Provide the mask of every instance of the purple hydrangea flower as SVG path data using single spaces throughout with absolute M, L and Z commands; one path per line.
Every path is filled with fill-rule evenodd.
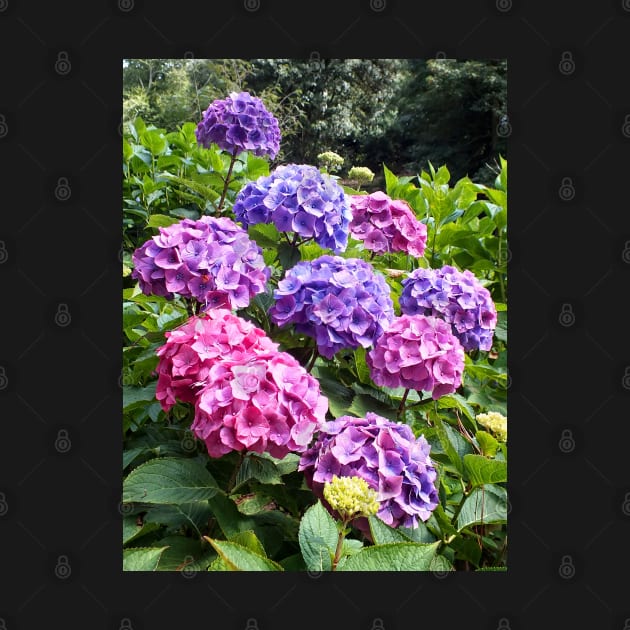
M 417 527 L 419 521 L 426 521 L 438 504 L 438 494 L 435 484 L 438 473 L 430 456 L 430 446 L 424 436 L 415 437 L 409 425 L 391 421 L 369 411 L 364 418 L 344 416 L 334 421 L 325 423 L 312 446 L 302 454 L 298 469 L 304 473 L 307 484 L 329 509 L 323 495 L 324 484 L 332 480 L 333 475 L 362 477 L 377 494 L 380 506 L 377 516 L 392 527 Z M 354 524 L 363 529 L 366 525 L 365 519 L 358 519 Z
M 247 92 L 237 93 L 233 92 L 226 99 L 213 101 L 206 110 L 196 129 L 196 135 L 198 143 L 207 148 L 213 143 L 235 155 L 243 151 L 249 151 L 260 157 L 268 156 L 273 160 L 278 153 L 281 136 L 277 119 L 267 110 L 260 98 L 252 96 Z
M 269 312 L 272 321 L 278 325 L 293 324 L 296 330 L 315 339 L 320 355 L 330 359 L 342 348 L 370 347 L 382 333 L 395 316 L 389 288 L 383 276 L 375 271 L 367 262 L 357 259 L 325 255 L 314 260 L 301 262 L 286 272 L 274 293 L 276 301 Z
M 176 293 L 184 297 L 193 297 L 208 307 L 226 307 L 237 309 L 247 307 L 251 297 L 264 291 L 271 272 L 265 264 L 260 247 L 248 237 L 247 232 L 227 217 L 216 218 L 204 216 L 197 220 L 185 219 L 169 226 L 159 228 L 159 233 L 136 250 L 132 257 L 134 265 L 132 277 L 138 280 L 142 293 L 157 295 L 172 299 Z
M 497 321 L 497 311 L 489 292 L 469 270 L 461 272 L 448 264 L 439 269 L 417 269 L 402 281 L 403 290 L 399 301 L 402 313 L 430 315 L 442 318 L 452 326 L 453 333 L 460 341 L 466 352 L 478 349 L 487 351 L 491 350 L 494 331 Z
M 460 386 L 464 365 L 464 350 L 447 323 L 438 318 L 419 315 L 403 315 L 394 319 L 387 330 L 377 340 L 373 348 L 365 357 L 372 379 L 376 385 L 394 388 L 400 387 L 431 392 L 434 400 L 446 394 L 453 393 Z
M 400 251 L 405 252 L 415 257 L 421 257 L 424 253 L 427 236 L 427 227 L 417 219 L 407 202 L 403 200 L 393 200 L 380 190 L 368 195 L 350 195 L 350 201 L 353 217 L 349 227 L 351 235 L 356 239 L 363 241 L 365 248 L 376 253 L 382 253 Z
M 269 176 L 263 176 L 245 185 L 237 195 L 233 208 L 236 219 L 246 227 L 251 224 L 264 223 L 273 223 L 279 232 L 293 232 L 304 239 L 312 239 L 322 247 L 331 249 L 336 253 L 344 252 L 347 246 L 349 226 L 352 216 L 349 202 L 343 190 L 330 176 L 323 174 L 314 166 L 289 164 L 277 167 Z

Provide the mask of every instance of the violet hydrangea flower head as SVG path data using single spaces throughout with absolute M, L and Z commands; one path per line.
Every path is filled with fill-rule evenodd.
M 424 254 L 427 236 L 427 230 L 426 225 L 419 221 L 405 200 L 393 200 L 380 190 L 368 195 L 350 195 L 350 201 L 353 217 L 349 227 L 351 236 L 358 240 L 363 241 L 365 248 L 376 253 L 383 253 L 400 251 L 405 252 L 415 257 L 420 257 Z
M 403 315 L 394 319 L 387 330 L 376 341 L 375 346 L 366 354 L 366 360 L 372 379 L 376 385 L 394 388 L 400 387 L 430 392 L 435 400 L 446 394 L 453 393 L 460 386 L 464 367 L 464 350 L 448 324 L 439 318 L 420 315 Z
M 402 281 L 403 287 L 399 302 L 402 313 L 432 315 L 443 319 L 452 326 L 453 332 L 460 341 L 466 352 L 478 349 L 487 351 L 491 350 L 494 331 L 497 321 L 497 311 L 488 289 L 483 286 L 471 271 L 465 269 L 462 273 L 452 266 L 446 265 L 438 269 L 418 268 Z
M 249 357 L 256 353 L 271 352 L 278 350 L 278 344 L 267 337 L 263 330 L 256 327 L 250 322 L 235 315 L 226 309 L 211 309 L 198 316 L 193 316 L 181 326 L 165 333 L 166 342 L 155 351 L 158 357 L 156 397 L 164 411 L 169 411 L 177 401 L 193 403 L 201 389 L 206 385 L 210 369 L 216 363 L 226 356 L 234 360 L 238 360 Z
M 249 151 L 260 157 L 268 156 L 273 160 L 278 153 L 281 135 L 277 119 L 267 110 L 260 98 L 252 96 L 247 92 L 233 92 L 226 99 L 213 101 L 206 110 L 196 129 L 196 135 L 198 143 L 207 148 L 213 143 L 217 144 L 221 149 L 228 151 L 234 155 L 244 151 Z
M 306 483 L 330 510 L 323 493 L 325 484 L 331 482 L 334 477 L 360 477 L 376 492 L 379 505 L 377 516 L 390 526 L 415 528 L 420 521 L 426 521 L 438 504 L 438 494 L 435 484 L 437 476 L 436 468 L 430 457 L 430 446 L 424 436 L 415 437 L 409 425 L 391 421 L 369 411 L 364 418 L 343 416 L 334 421 L 327 422 L 320 430 L 314 443 L 301 456 L 298 470 L 304 472 Z
M 254 350 L 239 356 L 226 355 L 210 368 L 205 385 L 195 399 L 195 415 L 191 430 L 200 439 L 204 441 L 210 457 L 219 457 L 231 451 L 267 452 L 274 457 L 282 458 L 290 452 L 303 452 L 312 440 L 315 432 L 325 424 L 325 415 L 328 408 L 328 399 L 321 395 L 318 381 L 307 372 L 292 355 L 274 350 L 261 352 Z
M 319 353 L 330 360 L 342 348 L 370 347 L 387 327 L 395 315 L 389 287 L 384 277 L 363 260 L 336 256 L 324 255 L 310 261 L 302 261 L 287 271 L 273 293 L 276 301 L 269 311 L 270 319 L 278 325 L 294 324 L 295 330 L 315 339 Z
M 159 234 L 150 239 L 135 251 L 132 257 L 134 265 L 132 277 L 138 280 L 141 292 L 173 299 L 175 293 L 185 297 L 194 297 L 207 307 L 226 307 L 235 309 L 247 307 L 252 296 L 264 291 L 271 272 L 265 264 L 260 247 L 250 238 L 245 230 L 229 218 L 203 216 L 198 220 L 186 219 L 166 227 L 159 227 Z
M 337 253 L 344 252 L 347 246 L 349 225 L 352 218 L 349 202 L 343 190 L 332 177 L 322 173 L 315 166 L 290 164 L 278 166 L 269 176 L 259 177 L 256 181 L 247 183 L 237 195 L 233 208 L 236 219 L 246 227 L 251 224 L 266 223 L 273 223 L 279 232 L 292 232 L 303 239 L 312 239 L 323 248 L 328 248 Z

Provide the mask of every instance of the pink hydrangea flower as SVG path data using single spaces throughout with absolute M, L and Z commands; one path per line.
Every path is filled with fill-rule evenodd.
M 211 367 L 224 356 L 229 356 L 236 361 L 250 356 L 256 352 L 266 352 L 276 350 L 279 345 L 269 339 L 262 330 L 225 309 L 206 310 L 201 316 L 191 317 L 185 324 L 174 330 L 164 333 L 168 341 L 155 351 L 159 359 L 157 368 L 158 378 L 156 397 L 164 411 L 168 411 L 177 401 L 194 403 L 198 393 L 205 383 Z
M 366 360 L 372 379 L 376 385 L 394 388 L 400 387 L 431 392 L 433 399 L 437 399 L 444 395 L 455 392 L 460 385 L 464 368 L 464 350 L 460 342 L 453 334 L 450 326 L 439 318 L 420 315 L 403 315 L 394 319 L 387 330 L 378 338 L 374 346 L 366 356 Z
M 328 405 L 327 399 L 321 395 L 318 381 L 307 372 L 292 355 L 284 352 L 251 350 L 247 356 L 232 360 L 229 354 L 215 363 L 209 372 L 204 386 L 195 399 L 195 417 L 191 429 L 198 438 L 204 441 L 210 457 L 219 457 L 233 450 L 240 451 L 266 452 L 280 459 L 290 452 L 303 452 L 312 440 L 314 433 L 323 426 Z
M 350 195 L 350 202 L 353 218 L 349 225 L 350 233 L 355 239 L 363 241 L 365 248 L 378 254 L 399 251 L 405 252 L 415 257 L 421 257 L 424 253 L 427 236 L 427 230 L 426 225 L 419 221 L 405 200 L 393 200 L 387 195 L 379 190 L 369 195 Z

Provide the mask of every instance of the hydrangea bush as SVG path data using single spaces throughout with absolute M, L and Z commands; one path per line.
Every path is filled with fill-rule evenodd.
M 259 98 L 243 91 L 210 103 L 200 120 L 169 134 L 137 124 L 123 139 L 125 220 L 123 330 L 123 565 L 126 570 L 280 570 L 312 571 L 389 570 L 442 571 L 505 568 L 507 503 L 506 228 L 506 162 L 501 158 L 495 188 L 484 187 L 464 178 L 450 188 L 447 167 L 399 179 L 384 166 L 385 189 L 361 195 L 351 185 L 378 181 L 368 168 L 333 177 L 308 164 L 268 165 L 278 155 L 281 137 L 277 121 Z M 317 157 L 330 170 L 341 171 L 342 160 L 330 150 Z M 153 170 L 147 169 L 143 154 L 150 153 Z

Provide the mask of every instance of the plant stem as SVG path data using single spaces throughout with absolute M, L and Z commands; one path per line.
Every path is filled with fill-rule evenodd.
M 317 358 L 319 355 L 317 346 L 313 347 L 313 352 L 306 369 L 307 372 L 310 372 L 312 368 L 313 368 Z
M 239 459 L 233 471 L 229 481 L 226 488 L 228 495 L 232 490 L 236 480 L 237 474 L 241 466 L 246 454 L 245 451 L 239 451 Z
M 235 164 L 237 154 L 235 150 L 231 155 L 231 159 L 225 181 L 223 190 L 217 210 L 219 213 L 222 209 L 226 196 L 234 164 Z
M 407 388 L 404 393 L 397 411 L 397 418 L 400 418 L 404 409 L 404 406 L 408 395 L 410 390 L 411 389 Z
M 344 538 L 345 538 L 347 524 L 345 520 L 343 522 L 343 526 L 340 530 L 338 535 L 338 539 L 336 547 L 335 554 L 332 564 L 332 570 L 335 571 L 341 556 Z

